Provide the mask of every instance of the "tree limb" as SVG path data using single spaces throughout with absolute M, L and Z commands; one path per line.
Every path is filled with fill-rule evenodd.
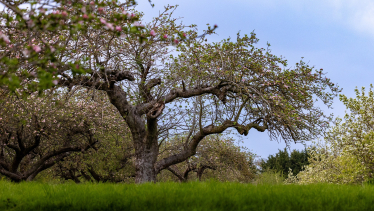
M 205 126 L 202 130 L 197 132 L 193 137 L 191 142 L 186 149 L 179 153 L 172 155 L 161 160 L 156 163 L 155 167 L 155 171 L 158 172 L 172 165 L 176 164 L 185 160 L 191 156 L 196 154 L 196 149 L 198 145 L 207 135 L 214 134 L 218 134 L 224 132 L 227 128 L 233 127 L 242 135 L 247 135 L 249 130 L 253 128 L 257 129 L 258 131 L 263 132 L 268 128 L 266 121 L 263 121 L 263 126 L 260 126 L 259 121 L 264 119 L 260 118 L 249 124 L 245 125 L 241 125 L 231 120 L 227 120 L 222 124 L 218 126 L 211 125 Z

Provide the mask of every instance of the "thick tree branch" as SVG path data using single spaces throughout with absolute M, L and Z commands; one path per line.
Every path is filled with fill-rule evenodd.
M 6 170 L 2 168 L 0 168 L 0 174 L 2 174 L 10 178 L 12 181 L 19 182 L 23 179 L 22 176 L 21 176 L 17 174 Z
M 156 103 L 153 107 L 147 114 L 148 117 L 151 118 L 155 119 L 156 118 L 161 115 L 164 108 L 165 108 L 165 104 L 161 102 L 162 103 Z
M 114 71 L 107 73 L 109 75 L 108 79 L 110 83 L 113 83 L 125 80 L 134 81 L 135 79 L 135 78 L 131 72 L 127 71 L 122 71 L 120 72 Z
M 21 141 L 23 140 L 22 135 L 24 128 L 24 127 L 22 124 L 20 130 L 17 130 L 16 133 L 17 137 L 16 139 L 20 150 L 23 151 L 24 151 L 25 147 L 23 142 Z
M 220 87 L 220 85 L 212 87 L 203 87 L 192 89 L 186 90 L 182 88 L 183 89 L 177 89 L 172 91 L 168 94 L 165 96 L 160 99 L 162 99 L 166 102 L 164 103 L 169 103 L 178 98 L 188 98 L 196 96 L 199 96 L 204 94 L 208 94 L 208 93 L 216 95 L 221 101 L 225 102 L 226 100 L 225 101 L 227 90 L 225 89 Z
M 118 110 L 123 117 L 126 116 L 133 107 L 133 106 L 129 104 L 126 98 L 127 98 L 127 94 L 120 86 L 114 85 L 110 90 L 106 90 L 106 92 L 111 102 Z
M 98 182 L 102 181 L 102 180 L 101 176 L 97 174 L 94 170 L 92 166 L 87 166 L 89 167 L 88 170 L 92 177 Z
M 151 89 L 156 86 L 162 83 L 160 78 L 156 78 L 148 81 L 148 83 L 144 85 L 145 81 L 144 82 L 142 78 L 142 82 L 139 85 L 140 93 L 142 97 L 145 102 L 149 102 L 154 100 L 154 98 L 151 94 Z
M 21 152 L 19 148 L 20 147 L 18 147 L 15 145 L 11 144 L 7 144 L 6 146 L 11 149 L 13 149 L 16 153 L 20 153 Z
M 57 163 L 61 161 L 66 157 L 69 155 L 67 153 L 63 153 L 53 159 L 47 162 L 42 165 L 29 175 L 26 174 L 25 177 L 27 177 L 27 181 L 32 181 L 37 175 L 38 174 L 44 170 L 49 168 L 53 166 Z
M 219 86 L 211 87 L 202 87 L 193 89 L 185 90 L 185 88 L 181 89 L 177 89 L 172 91 L 168 94 L 160 98 L 163 102 L 165 104 L 169 103 L 178 98 L 190 98 L 195 96 L 199 96 L 204 94 L 208 94 L 208 93 L 216 95 L 221 101 L 225 103 L 227 101 L 226 100 L 227 89 L 221 86 L 223 85 L 217 85 Z M 142 104 L 137 107 L 138 113 L 141 115 L 148 113 L 151 109 L 153 109 L 156 103 L 161 103 L 155 100 L 150 101 L 150 102 Z
M 34 140 L 35 140 L 33 144 L 29 147 L 28 147 L 24 150 L 24 154 L 27 154 L 39 146 L 41 141 L 41 136 L 42 135 L 39 134 L 35 135 Z
M 201 180 L 201 178 L 205 169 L 210 169 L 215 170 L 217 169 L 213 166 L 205 165 L 201 165 L 203 166 L 200 166 L 197 172 L 197 176 L 199 180 L 200 182 Z
M 0 160 L 0 168 L 4 168 L 5 170 L 9 171 L 10 167 L 7 163 L 2 160 Z
M 88 174 L 87 175 L 85 171 L 81 170 L 81 173 L 84 178 L 88 181 L 92 181 L 92 179 Z
M 98 90 L 103 90 L 107 93 L 109 98 L 111 102 L 118 110 L 122 116 L 126 116 L 132 107 L 127 100 L 127 93 L 119 86 L 113 84 L 109 86 L 104 82 L 93 79 L 86 76 L 77 76 L 73 78 L 68 76 L 65 78 L 60 80 L 59 83 L 61 85 L 72 88 L 74 86 L 83 86 L 89 88 L 93 87 Z M 116 75 L 113 80 L 119 80 L 125 78 L 129 80 L 134 80 L 133 76 L 129 73 L 124 73 Z
M 171 173 L 177 177 L 178 177 L 178 178 L 181 182 L 185 182 L 186 181 L 184 177 L 177 172 L 169 166 L 169 167 L 166 168 L 167 170 L 171 172 Z
M 94 143 L 91 143 L 82 148 L 82 147 L 77 146 L 73 147 L 67 147 L 60 149 L 56 151 L 50 152 L 48 153 L 44 156 L 37 162 L 34 164 L 33 168 L 32 168 L 25 173 L 26 176 L 27 174 L 26 178 L 36 172 L 40 167 L 44 165 L 46 161 L 53 157 L 55 157 L 61 154 L 68 152 L 74 152 L 85 151 L 92 147 L 93 144 L 94 146 Z
M 193 136 L 192 140 L 186 149 L 181 152 L 177 154 L 172 155 L 157 162 L 155 166 L 155 170 L 157 173 L 166 168 L 170 166 L 181 162 L 185 160 L 191 156 L 196 154 L 196 150 L 199 143 L 208 135 L 215 134 L 219 134 L 223 132 L 228 128 L 233 127 L 242 135 L 247 135 L 249 130 L 253 128 L 257 129 L 259 131 L 264 132 L 268 127 L 268 126 L 265 120 L 264 122 L 262 117 L 253 122 L 246 125 L 241 125 L 236 122 L 230 120 L 226 120 L 222 125 L 217 126 L 209 125 L 203 128 Z M 263 123 L 263 126 L 260 126 L 261 119 Z

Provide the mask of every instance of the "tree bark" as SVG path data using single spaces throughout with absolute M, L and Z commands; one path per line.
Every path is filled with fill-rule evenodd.
M 135 163 L 136 173 L 135 182 L 137 183 L 152 182 L 156 182 L 156 176 L 157 174 L 155 170 L 155 163 L 156 163 L 159 151 L 158 142 L 158 136 L 157 119 L 153 117 L 147 117 L 147 124 L 146 133 L 138 137 L 139 139 L 135 142 L 143 144 L 135 145 L 136 155 L 136 159 Z
M 155 160 L 154 162 L 155 153 L 154 153 L 150 151 L 144 150 L 143 152 L 137 153 L 135 163 L 136 174 L 135 178 L 135 182 L 138 183 L 152 182 L 156 182 L 156 173 L 154 168 Z

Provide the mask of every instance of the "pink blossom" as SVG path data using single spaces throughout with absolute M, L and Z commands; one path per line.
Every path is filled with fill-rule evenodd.
M 105 19 L 101 18 L 100 21 L 102 24 L 106 24 L 106 23 Z
M 66 17 L 68 14 L 66 11 L 64 11 L 60 14 L 62 14 L 62 16 Z
M 84 19 L 88 19 L 88 15 L 86 14 L 84 14 L 83 17 Z
M 3 41 L 6 43 L 9 43 L 10 41 L 10 40 L 4 33 L 3 35 L 0 31 L 1 35 L 0 33 L 0 38 L 4 40 Z
M 168 35 L 164 34 L 163 37 L 165 39 L 169 38 L 168 37 Z
M 186 33 L 183 33 L 183 36 L 186 37 Z
M 50 46 L 50 49 L 52 53 L 55 52 L 55 48 L 52 46 Z
M 106 27 L 111 30 L 114 30 L 113 24 L 109 23 L 106 23 Z
M 55 85 L 59 84 L 58 83 L 58 80 L 54 80 L 51 82 Z
M 178 44 L 180 42 L 176 39 L 175 38 L 173 42 L 176 44 Z
M 40 53 L 41 49 L 38 45 L 35 45 L 32 47 L 34 51 L 38 53 L 39 51 Z
M 104 10 L 104 8 L 100 7 L 98 9 L 99 13 L 102 13 Z
M 154 30 L 151 30 L 150 33 L 151 36 L 155 36 L 156 34 Z
M 125 15 L 127 14 L 127 11 L 125 10 L 124 9 L 122 13 Z
M 94 1 L 92 1 L 91 0 L 90 5 L 95 5 Z
M 116 26 L 116 30 L 118 31 L 122 31 L 122 28 L 120 26 Z

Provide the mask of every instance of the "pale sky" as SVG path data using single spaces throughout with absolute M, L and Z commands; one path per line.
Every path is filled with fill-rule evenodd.
M 316 68 L 323 68 L 329 78 L 343 89 L 342 93 L 350 97 L 354 97 L 354 90 L 356 86 L 360 88 L 363 86 L 368 87 L 374 80 L 374 0 L 229 0 L 153 0 L 155 7 L 151 7 L 147 0 L 138 0 L 137 10 L 145 12 L 145 21 L 150 20 L 167 4 L 174 5 L 178 3 L 179 7 L 175 13 L 176 17 L 182 17 L 185 24 L 197 24 L 200 30 L 206 28 L 206 23 L 218 24 L 219 28 L 215 31 L 219 34 L 208 37 L 208 41 L 218 41 L 230 37 L 235 38 L 238 31 L 242 34 L 249 34 L 254 30 L 260 40 L 258 47 L 265 47 L 268 41 L 271 45 L 272 53 L 278 56 L 282 55 L 288 60 L 290 68 L 303 57 L 305 61 Z M 275 153 L 287 145 L 269 141 L 268 134 L 251 131 L 243 140 L 244 145 L 263 158 Z M 345 106 L 336 99 L 332 109 L 323 108 L 327 112 L 331 112 L 340 117 L 344 116 Z M 291 149 L 304 149 L 302 144 L 291 144 Z

